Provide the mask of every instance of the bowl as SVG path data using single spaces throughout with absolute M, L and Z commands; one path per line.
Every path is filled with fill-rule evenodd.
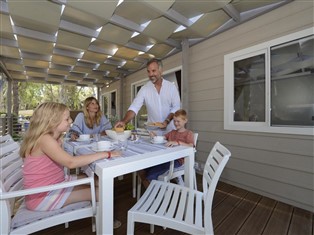
M 117 141 L 124 141 L 128 139 L 131 135 L 131 130 L 126 130 L 122 132 L 118 132 L 118 134 L 116 131 L 112 130 L 106 130 L 106 132 L 107 136 L 111 138 L 112 140 Z

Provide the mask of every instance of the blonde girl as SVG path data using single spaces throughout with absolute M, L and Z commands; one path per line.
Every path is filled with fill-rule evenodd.
M 40 105 L 36 108 L 30 121 L 30 125 L 28 130 L 21 145 L 20 154 L 24 161 L 23 173 L 24 175 L 24 185 L 25 189 L 55 184 L 76 179 L 76 177 L 81 178 L 87 176 L 69 176 L 64 174 L 64 167 L 72 169 L 87 165 L 97 160 L 112 157 L 119 156 L 120 152 L 102 152 L 74 157 L 65 152 L 61 146 L 64 133 L 68 131 L 72 122 L 69 110 L 66 105 L 53 102 L 48 102 Z M 81 186 L 58 190 L 26 196 L 25 200 L 27 208 L 31 210 L 44 211 L 52 210 L 61 208 L 69 204 L 81 201 L 91 200 L 91 196 L 89 186 Z

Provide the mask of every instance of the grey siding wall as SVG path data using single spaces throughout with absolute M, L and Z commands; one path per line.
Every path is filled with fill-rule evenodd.
M 232 156 L 222 176 L 221 180 L 237 186 L 307 210 L 314 211 L 313 204 L 314 164 L 313 147 L 314 143 L 313 136 L 290 135 L 232 131 L 227 131 L 223 129 L 224 111 L 224 55 L 251 46 L 295 32 L 308 28 L 313 26 L 313 15 L 314 9 L 312 1 L 295 1 L 207 40 L 190 48 L 189 55 L 189 129 L 199 133 L 196 161 L 204 163 L 211 148 L 218 140 L 231 150 Z M 146 78 L 146 70 L 142 70 L 128 77 L 123 83 L 123 115 L 131 102 L 131 83 Z M 164 60 L 164 71 L 182 65 L 182 60 L 180 53 Z
M 313 154 L 313 136 L 288 135 L 233 131 L 227 131 L 223 129 L 224 102 L 224 66 L 223 61 L 224 55 L 229 53 L 308 28 L 313 26 L 313 2 L 295 1 L 214 37 L 190 48 L 190 124 L 190 128 L 199 133 L 197 161 L 204 162 L 207 157 L 209 149 L 213 146 L 215 141 L 219 141 L 227 146 L 232 151 L 232 156 L 222 176 L 221 180 L 246 189 L 308 210 L 313 211 L 313 181 L 314 177 L 313 172 L 314 159 Z

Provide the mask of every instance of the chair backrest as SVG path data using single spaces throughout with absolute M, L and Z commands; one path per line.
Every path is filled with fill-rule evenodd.
M 194 148 L 196 152 L 197 140 L 198 142 L 198 136 L 199 134 L 198 133 L 194 133 Z
M 230 151 L 228 149 L 218 142 L 217 141 L 210 152 L 204 167 L 203 178 L 203 190 L 205 198 L 204 199 L 205 205 L 204 212 L 204 216 L 205 232 L 206 228 L 211 229 L 212 225 L 211 212 L 212 214 L 212 206 L 213 198 L 217 184 L 221 174 L 229 159 L 231 155 Z
M 1 148 L 0 155 L 0 193 L 5 192 L 9 192 L 19 190 L 23 188 L 23 179 L 22 168 L 23 162 L 19 154 L 20 145 L 12 140 L 8 140 L 5 142 L 0 143 L 0 150 Z M 10 226 L 10 219 L 13 213 L 14 204 L 16 199 L 11 199 L 9 200 L 0 200 L 1 222 L 1 226 Z M 7 220 L 4 218 L 8 218 Z M 2 221 L 5 220 L 5 222 Z

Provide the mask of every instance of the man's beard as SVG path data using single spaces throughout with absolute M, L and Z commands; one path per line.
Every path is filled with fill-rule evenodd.
M 150 81 L 153 83 L 156 83 L 158 79 L 158 78 L 154 76 L 155 77 L 150 77 Z

